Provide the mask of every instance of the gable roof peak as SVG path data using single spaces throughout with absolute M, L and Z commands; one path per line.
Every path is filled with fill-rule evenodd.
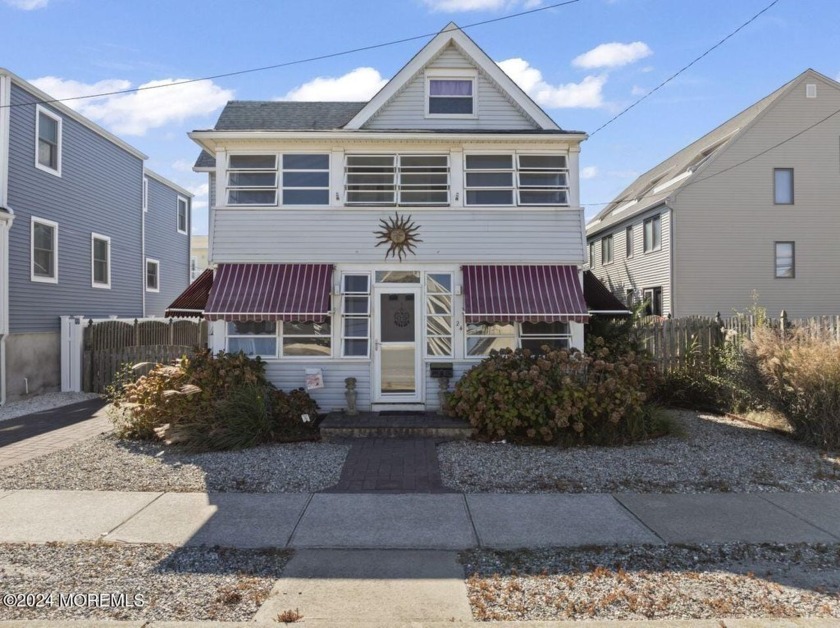
M 453 21 L 447 24 L 440 32 L 442 33 L 455 30 L 455 31 L 459 31 L 462 29 Z

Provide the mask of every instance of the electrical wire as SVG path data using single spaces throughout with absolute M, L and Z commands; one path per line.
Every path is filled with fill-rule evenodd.
M 213 80 L 287 67 L 354 54 L 436 36 L 440 33 L 434 32 L 404 38 L 332 53 L 259 67 L 206 76 L 201 78 L 189 79 L 158 85 L 151 85 L 58 99 L 41 100 L 3 105 L 0 108 L 47 104 L 97 98 L 179 86 L 207 80 Z M 565 0 L 560 2 L 469 24 L 457 28 L 461 31 L 471 28 L 499 22 L 554 9 L 580 2 L 582 0 Z

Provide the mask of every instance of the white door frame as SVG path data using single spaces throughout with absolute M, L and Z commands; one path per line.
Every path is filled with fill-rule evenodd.
M 390 285 L 374 285 L 372 291 L 372 306 L 374 311 L 372 336 L 373 344 L 373 388 L 371 396 L 373 403 L 418 404 L 423 402 L 425 377 L 423 357 L 423 332 L 422 285 L 408 285 L 392 284 Z M 414 294 L 415 354 L 415 390 L 413 394 L 407 393 L 383 394 L 382 390 L 381 338 L 381 310 L 380 303 L 382 294 Z

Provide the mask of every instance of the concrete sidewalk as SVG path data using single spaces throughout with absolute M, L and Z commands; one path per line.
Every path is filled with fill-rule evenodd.
M 747 542 L 840 542 L 840 494 L 769 493 L 765 494 L 442 494 L 438 495 L 178 493 L 20 490 L 0 492 L 0 542 L 95 541 L 189 545 L 214 545 L 244 548 L 267 547 L 319 549 L 459 550 L 477 547 L 502 548 L 561 546 Z

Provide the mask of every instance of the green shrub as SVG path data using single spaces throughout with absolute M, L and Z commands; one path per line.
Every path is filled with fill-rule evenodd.
M 281 442 L 313 437 L 318 405 L 302 390 L 285 393 L 274 388 L 265 377 L 265 365 L 259 358 L 252 360 L 242 354 L 220 353 L 216 356 L 205 350 L 192 358 L 182 358 L 171 365 L 157 365 L 147 374 L 133 381 L 126 377 L 111 389 L 112 413 L 116 433 L 120 438 L 159 439 L 199 450 L 239 449 L 269 442 Z M 306 424 L 300 419 L 305 412 L 314 421 Z
M 634 352 L 614 357 L 601 341 L 592 355 L 586 355 L 576 350 L 558 350 L 544 347 L 544 353 L 535 354 L 526 349 L 497 351 L 467 372 L 456 385 L 450 399 L 450 413 L 469 420 L 480 436 L 487 438 L 504 438 L 520 442 L 538 442 L 568 445 L 591 444 L 621 444 L 642 437 L 645 431 L 644 408 L 646 399 L 656 377 L 652 363 Z

